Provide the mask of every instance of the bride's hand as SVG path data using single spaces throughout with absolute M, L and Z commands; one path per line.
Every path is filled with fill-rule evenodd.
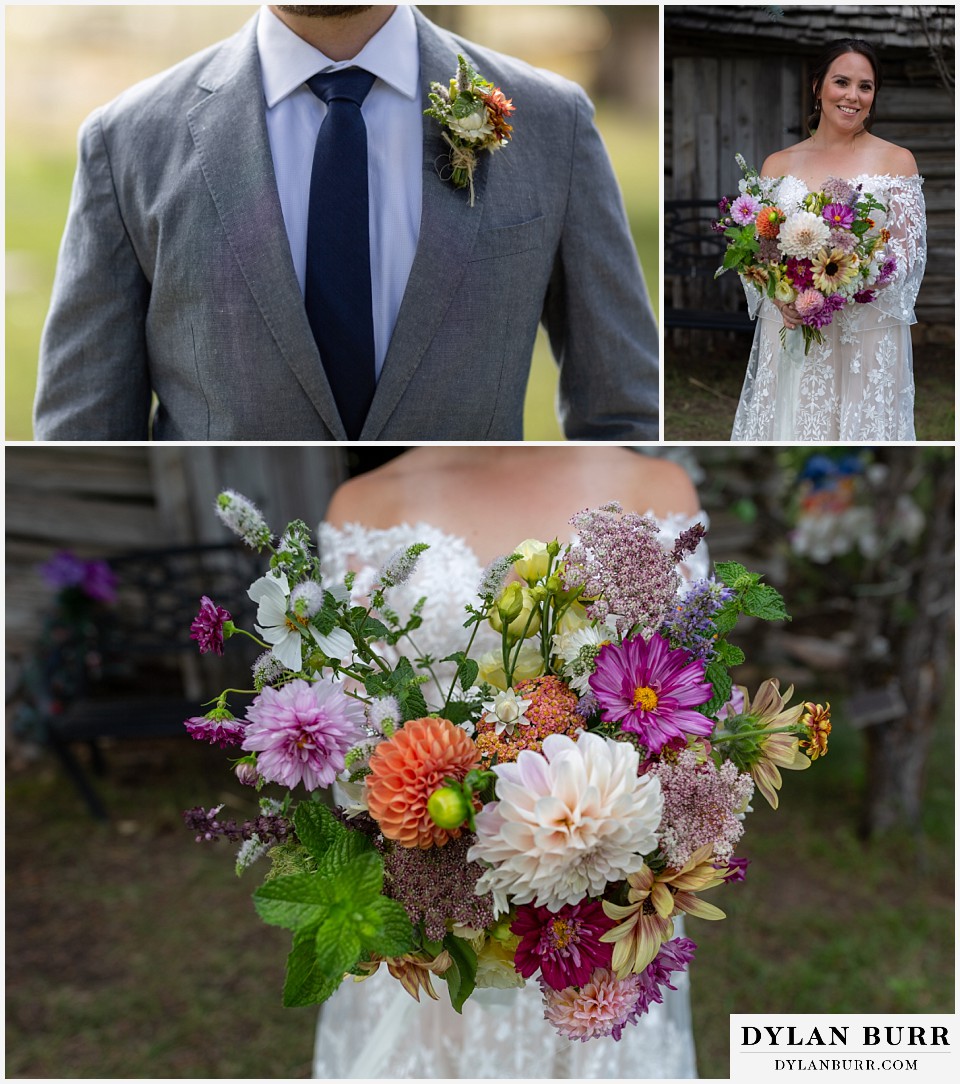
M 776 299 L 772 299 L 780 311 L 784 325 L 789 331 L 801 325 L 801 320 L 796 308 L 792 303 L 783 303 Z

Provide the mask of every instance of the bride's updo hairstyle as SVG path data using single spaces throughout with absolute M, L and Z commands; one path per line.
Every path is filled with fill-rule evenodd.
M 858 53 L 865 57 L 871 65 L 874 75 L 874 99 L 869 113 L 864 122 L 864 129 L 869 130 L 875 120 L 876 103 L 882 81 L 879 59 L 875 50 L 867 41 L 860 39 L 841 39 L 827 44 L 819 56 L 812 72 L 814 104 L 812 111 L 807 119 L 808 130 L 812 132 L 818 127 L 820 120 L 820 110 L 819 99 L 826 76 L 832 64 L 839 57 L 848 53 Z

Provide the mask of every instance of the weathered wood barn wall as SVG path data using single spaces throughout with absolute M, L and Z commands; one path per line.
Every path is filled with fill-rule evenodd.
M 923 178 L 928 228 L 928 264 L 917 305 L 918 324 L 913 331 L 920 341 L 954 341 L 955 194 L 954 190 L 955 114 L 953 86 L 954 6 L 799 5 L 773 8 L 758 6 L 664 7 L 665 60 L 665 199 L 714 199 L 736 192 L 740 174 L 734 155 L 739 152 L 758 169 L 768 154 L 807 137 L 805 122 L 812 105 L 810 69 L 823 45 L 838 38 L 857 37 L 868 40 L 877 50 L 883 66 L 883 86 L 878 97 L 874 134 L 912 150 Z M 705 307 L 746 307 L 735 275 L 716 282 L 705 278 L 696 284 L 666 279 L 665 306 L 697 304 L 690 291 L 702 293 Z
M 214 496 L 224 488 L 232 488 L 254 500 L 277 532 L 292 518 L 302 518 L 313 528 L 322 517 L 334 488 L 347 474 L 342 452 L 328 448 L 208 446 L 180 447 L 55 447 L 35 445 L 8 447 L 5 452 L 6 498 L 6 650 L 9 688 L 18 664 L 39 632 L 50 595 L 36 568 L 58 550 L 68 549 L 85 558 L 106 557 L 132 551 L 232 540 L 233 536 L 213 515 Z

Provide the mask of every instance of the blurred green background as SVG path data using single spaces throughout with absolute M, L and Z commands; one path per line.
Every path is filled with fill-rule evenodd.
M 6 7 L 6 438 L 32 440 L 31 416 L 40 336 L 49 300 L 76 159 L 76 132 L 84 117 L 127 87 L 237 30 L 256 9 L 248 6 L 49 6 L 11 5 Z M 659 238 L 658 32 L 656 7 L 534 6 L 430 6 L 426 13 L 441 25 L 574 79 L 584 85 L 597 105 L 597 118 L 623 190 L 631 225 L 654 305 L 658 296 Z M 556 371 L 542 332 L 535 353 L 525 412 L 527 440 L 562 439 L 554 412 Z

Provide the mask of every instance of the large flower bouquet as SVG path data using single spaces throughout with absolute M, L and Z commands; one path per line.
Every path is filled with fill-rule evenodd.
M 891 236 L 885 225 L 886 207 L 871 194 L 841 179 L 829 178 L 820 192 L 806 192 L 789 206 L 778 205 L 780 182 L 767 182 L 738 154 L 736 159 L 744 175 L 737 198 L 724 197 L 719 204 L 720 215 L 712 227 L 727 238 L 728 246 L 716 277 L 732 269 L 772 299 L 794 305 L 800 317 L 805 355 L 813 342 L 823 343 L 822 329 L 831 323 L 836 313 L 853 304 L 865 304 L 876 300 L 877 292 L 890 282 L 897 269 L 896 258 L 883 248 Z M 781 329 L 781 340 L 785 341 L 786 329 Z
M 236 774 L 258 790 L 275 783 L 282 793 L 259 796 L 259 813 L 242 824 L 198 807 L 184 815 L 199 840 L 239 840 L 238 873 L 263 855 L 271 865 L 253 900 L 262 919 L 293 931 L 283 999 L 288 1006 L 323 1002 L 346 979 L 361 980 L 383 966 L 414 997 L 438 997 L 433 979 L 442 979 L 458 1012 L 476 987 L 540 985 L 546 1018 L 569 1039 L 618 1038 L 691 960 L 696 945 L 674 929 L 679 915 L 718 920 L 725 914 L 700 894 L 744 877 L 747 860 L 734 855 L 755 788 L 776 808 L 782 769 L 804 769 L 826 749 L 830 706 L 790 701 L 775 679 L 764 681 L 754 695 L 733 686 L 728 670 L 745 657 L 728 639 L 741 615 L 776 621 L 788 617 L 779 593 L 738 563 L 718 564 L 715 578 L 685 584 L 678 570 L 704 534 L 699 524 L 665 549 L 654 522 L 611 505 L 573 517 L 576 543 L 526 541 L 487 569 L 465 614 L 464 644 L 440 660 L 403 654 L 421 620 L 419 608 L 403 620 L 390 607 L 390 590 L 408 579 L 425 546 L 401 550 L 384 565 L 368 598 L 351 598 L 352 582 L 326 583 L 304 524 L 291 523 L 276 544 L 258 511 L 241 496 L 228 492 L 219 497 L 218 512 L 249 543 L 270 553 L 270 571 L 249 588 L 259 607 L 255 638 L 268 650 L 253 666 L 253 700 L 240 720 L 232 715 L 225 692 L 186 726 L 194 737 L 237 749 Z M 239 634 L 226 611 L 205 597 L 192 629 L 201 650 L 222 651 L 225 638 Z M 473 658 L 478 630 L 490 623 L 496 631 L 497 649 Z

